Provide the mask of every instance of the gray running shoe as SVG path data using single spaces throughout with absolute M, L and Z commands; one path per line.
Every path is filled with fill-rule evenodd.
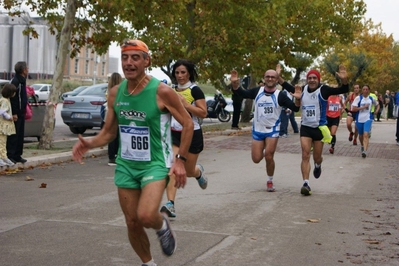
M 176 238 L 174 233 L 171 228 L 168 218 L 167 218 L 165 213 L 161 213 L 163 217 L 164 220 L 166 221 L 167 227 L 166 229 L 157 231 L 158 238 L 160 241 L 161 247 L 165 255 L 170 256 L 175 252 L 176 248 Z
M 1 159 L 0 160 L 0 167 L 3 167 L 8 165 Z
M 7 158 L 3 158 L 2 160 L 6 165 L 10 166 L 14 166 L 15 164 L 15 163 L 11 161 L 11 160 Z
M 202 189 L 206 189 L 207 187 L 208 181 L 204 174 L 204 168 L 201 164 L 197 164 L 197 165 L 199 168 L 201 173 L 201 177 L 197 179 L 197 181 L 199 185 Z
M 170 218 L 175 218 L 176 216 L 174 204 L 170 201 L 168 201 L 165 205 L 161 207 L 160 212 L 166 213 Z
M 367 156 L 367 155 L 366 151 L 362 151 L 362 158 L 366 158 Z

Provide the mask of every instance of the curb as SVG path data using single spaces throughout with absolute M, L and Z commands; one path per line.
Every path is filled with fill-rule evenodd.
M 72 161 L 72 151 L 68 151 L 68 152 L 57 153 L 46 155 L 32 157 L 28 157 L 26 158 L 27 162 L 24 164 L 18 163 L 11 167 L 0 167 L 0 170 L 9 169 L 24 169 L 33 168 L 40 165 L 45 164 L 43 165 L 59 163 L 70 161 Z M 87 158 L 93 155 L 97 156 L 105 154 L 109 151 L 105 148 L 98 148 L 88 151 L 86 154 L 83 158 Z

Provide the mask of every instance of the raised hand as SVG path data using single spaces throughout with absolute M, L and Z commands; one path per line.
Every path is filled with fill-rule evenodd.
M 238 72 L 236 70 L 232 70 L 231 73 L 231 75 L 230 80 L 234 90 L 236 90 L 239 86 L 239 81 Z
M 282 65 L 278 64 L 276 66 L 276 71 L 279 76 L 280 76 L 282 69 L 281 70 L 281 66 Z
M 302 93 L 302 87 L 300 85 L 296 84 L 295 87 L 295 93 L 290 93 L 291 95 L 297 99 L 301 99 Z
M 339 65 L 339 72 L 336 72 L 336 76 L 340 79 L 343 84 L 347 84 L 347 73 L 346 68 L 343 64 Z
M 230 81 L 233 82 L 239 80 L 238 76 L 238 72 L 236 70 L 232 70 L 231 73 Z

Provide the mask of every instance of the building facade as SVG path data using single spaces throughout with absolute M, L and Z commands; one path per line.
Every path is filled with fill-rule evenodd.
M 52 79 L 55 71 L 58 46 L 58 42 L 55 35 L 50 34 L 48 26 L 44 20 L 40 18 L 32 18 L 28 16 L 16 17 L 9 16 L 5 13 L 0 13 L 0 79 L 10 79 L 15 75 L 14 66 L 17 61 L 27 61 L 29 68 L 29 79 Z M 91 49 L 87 47 L 83 47 L 77 57 L 73 58 L 67 57 L 67 62 L 64 69 L 64 79 L 98 82 L 106 82 L 109 71 L 109 53 L 102 55 L 98 55 Z M 28 26 L 33 27 L 40 36 L 34 39 L 31 35 L 23 35 Z M 113 64 L 116 59 L 112 59 Z M 33 20 L 33 24 L 29 23 Z

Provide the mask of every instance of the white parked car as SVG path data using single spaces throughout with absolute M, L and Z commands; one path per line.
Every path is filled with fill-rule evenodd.
M 44 102 L 48 101 L 49 95 L 51 88 L 51 84 L 34 84 L 30 86 L 33 87 L 35 91 L 35 94 L 39 102 Z

